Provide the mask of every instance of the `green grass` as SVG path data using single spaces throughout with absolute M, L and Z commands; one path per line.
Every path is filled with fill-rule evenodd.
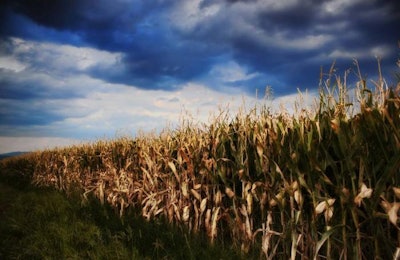
M 189 236 L 187 232 L 177 227 L 170 226 L 160 220 L 151 222 L 146 221 L 133 212 L 121 219 L 112 208 L 107 205 L 103 206 L 94 199 L 82 205 L 80 199 L 72 196 L 67 198 L 65 194 L 49 188 L 36 188 L 12 176 L 0 174 L 0 237 L 0 259 L 240 259 L 239 255 L 227 248 L 210 246 L 205 238 Z
M 107 217 L 106 212 L 86 206 L 82 208 L 79 203 L 69 200 L 62 194 L 50 189 L 36 189 L 32 187 L 14 187 L 2 181 L 0 188 L 1 221 L 0 226 L 0 259 L 7 259 L 132 259 L 139 259 L 139 253 L 133 248 L 128 248 L 122 236 L 118 236 L 117 226 L 100 226 L 98 221 Z M 119 228 L 123 229 L 122 224 Z

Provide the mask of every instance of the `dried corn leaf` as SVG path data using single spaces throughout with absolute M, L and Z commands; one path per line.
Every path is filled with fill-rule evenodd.
M 195 189 L 191 189 L 191 192 L 194 197 L 199 201 L 203 200 L 201 198 L 201 196 Z
M 227 187 L 225 189 L 225 193 L 226 193 L 228 197 L 232 199 L 235 195 L 235 194 L 231 188 Z
M 204 198 L 201 202 L 200 206 L 200 210 L 201 214 L 205 211 L 207 204 L 207 198 Z
M 185 206 L 183 210 L 183 213 L 182 218 L 184 222 L 188 222 L 190 215 L 189 206 Z
M 361 203 L 364 198 L 370 198 L 372 194 L 373 190 L 371 188 L 367 188 L 367 187 L 363 182 L 359 193 L 354 199 L 354 203 L 359 207 L 361 206 Z

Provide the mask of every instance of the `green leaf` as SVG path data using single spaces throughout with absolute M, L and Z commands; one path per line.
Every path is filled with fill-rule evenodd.
M 322 247 L 326 241 L 336 230 L 337 229 L 343 226 L 344 225 L 337 225 L 328 230 L 324 233 L 322 234 L 321 239 L 317 242 L 316 249 L 314 256 L 314 260 L 318 259 L 318 253 L 319 251 Z

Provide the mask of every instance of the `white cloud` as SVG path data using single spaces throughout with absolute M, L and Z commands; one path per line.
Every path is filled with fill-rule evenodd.
M 210 89 L 203 85 L 195 83 L 186 83 L 179 91 L 147 90 L 139 89 L 131 86 L 114 84 L 111 85 L 112 91 L 103 92 L 104 86 L 100 87 L 98 91 L 94 90 L 89 95 L 84 98 L 66 100 L 58 103 L 60 105 L 61 113 L 66 117 L 64 121 L 56 122 L 53 127 L 59 128 L 62 133 L 66 129 L 72 129 L 68 126 L 74 125 L 75 131 L 86 131 L 101 135 L 112 135 L 121 130 L 135 132 L 138 130 L 148 131 L 153 130 L 160 130 L 168 124 L 176 125 L 182 115 L 183 110 L 192 115 L 198 120 L 203 122 L 207 122 L 211 112 L 216 111 L 219 105 L 229 102 L 234 102 L 236 107 L 241 100 L 241 95 L 234 97 Z
M 363 2 L 372 2 L 368 0 L 331 0 L 322 4 L 322 10 L 327 13 L 332 14 L 338 14 L 342 13 L 345 9 Z
M 181 1 L 177 2 L 175 8 L 168 16 L 169 20 L 173 22 L 174 26 L 184 31 L 189 31 L 198 25 L 209 19 L 214 17 L 218 14 L 222 7 L 221 5 L 215 4 L 208 6 L 204 8 L 200 8 L 200 3 L 201 5 L 202 0 L 194 0 L 192 1 Z
M 386 58 L 391 56 L 395 53 L 393 53 L 393 48 L 390 47 L 392 46 L 386 45 L 380 45 L 382 46 L 377 46 L 370 49 L 370 53 L 374 56 L 380 58 Z
M 241 66 L 237 63 L 233 61 L 229 61 L 229 62 L 221 64 L 214 65 L 214 66 L 210 71 L 210 76 L 214 78 L 214 77 L 224 82 L 233 82 L 243 80 L 247 80 L 253 78 L 259 74 L 255 73 L 251 73 L 249 74 L 246 69 Z
M 279 46 L 282 48 L 294 49 L 303 50 L 310 50 L 321 47 L 334 39 L 330 34 L 308 35 L 304 35 L 303 37 L 293 38 L 289 38 L 286 34 L 278 33 L 269 38 L 268 37 L 264 38 L 267 43 L 277 46 Z
M 31 41 L 25 40 L 18 38 L 9 38 L 12 47 L 13 57 L 15 61 L 21 64 L 20 67 L 30 67 L 36 70 L 50 72 L 54 72 L 83 71 L 95 66 L 98 67 L 112 67 L 119 64 L 123 54 L 117 52 L 113 53 L 111 52 L 103 51 L 88 47 L 77 47 L 69 45 L 61 45 L 52 43 Z
M 369 49 L 359 49 L 354 51 L 348 50 L 350 51 L 340 49 L 336 49 L 332 51 L 332 52 L 328 54 L 328 57 L 332 59 L 341 58 L 358 59 L 375 57 L 382 58 L 386 58 L 392 55 L 393 55 L 393 51 L 391 47 L 388 45 L 383 45 L 379 46 L 376 46 Z
M 19 72 L 25 69 L 26 66 L 22 63 L 13 57 L 11 56 L 0 56 L 0 69 L 4 69 L 13 71 L 14 72 Z

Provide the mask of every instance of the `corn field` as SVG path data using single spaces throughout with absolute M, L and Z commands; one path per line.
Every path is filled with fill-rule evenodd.
M 110 203 L 122 217 L 129 208 L 138 209 L 145 219 L 163 218 L 175 225 L 184 225 L 190 232 L 206 234 L 211 244 L 218 240 L 227 241 L 244 253 L 255 252 L 262 259 L 392 259 L 400 256 L 400 222 L 398 217 L 400 204 L 400 83 L 390 89 L 381 77 L 373 83 L 360 79 L 354 90 L 354 101 L 350 100 L 345 76 L 341 78 L 334 75 L 332 70 L 323 78 L 318 105 L 315 109 L 299 109 L 295 114 L 272 113 L 268 107 L 260 105 L 231 117 L 227 111 L 221 111 L 209 125 L 199 125 L 185 120 L 177 129 L 164 131 L 158 134 L 126 138 L 33 153 L 2 161 L 3 167 L 16 169 L 19 174 L 29 177 L 32 183 L 39 186 L 51 186 L 68 193 L 80 190 L 83 201 L 93 195 L 103 203 Z

